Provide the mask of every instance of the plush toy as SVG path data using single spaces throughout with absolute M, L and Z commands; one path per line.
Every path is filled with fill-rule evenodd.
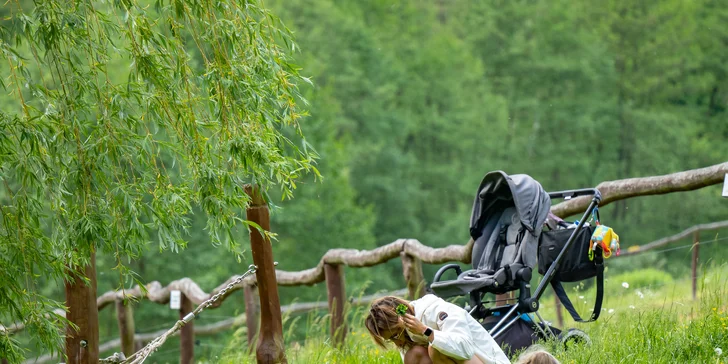
M 597 248 L 601 248 L 603 252 L 603 258 L 610 258 L 614 251 L 618 257 L 620 253 L 619 237 L 612 228 L 604 225 L 598 225 L 591 236 L 589 254 L 590 260 L 593 260 L 594 252 Z

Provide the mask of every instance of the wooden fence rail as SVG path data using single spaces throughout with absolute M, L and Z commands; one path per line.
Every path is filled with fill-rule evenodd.
M 661 247 L 666 245 L 692 236 L 703 231 L 717 230 L 723 228 L 728 228 L 728 220 L 724 221 L 698 225 L 693 226 L 677 234 L 659 239 L 643 245 L 632 245 L 624 252 L 619 256 L 624 257 L 642 253 L 646 251 Z

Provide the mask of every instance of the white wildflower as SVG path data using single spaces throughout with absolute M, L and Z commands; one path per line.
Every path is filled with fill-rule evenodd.
M 627 282 L 623 282 L 622 285 L 622 287 L 626 288 L 625 289 L 629 288 L 629 284 Z
M 629 308 L 634 309 L 635 309 L 635 306 L 634 305 L 630 305 Z
M 642 300 L 644 298 L 644 294 L 641 291 L 637 290 L 636 293 Z
M 584 299 L 584 296 L 583 295 L 578 297 L 581 299 Z
M 716 347 L 714 350 L 717 356 L 721 356 L 722 354 L 722 349 L 720 347 Z
M 612 314 L 614 311 L 614 309 L 609 309 L 608 312 L 610 314 Z

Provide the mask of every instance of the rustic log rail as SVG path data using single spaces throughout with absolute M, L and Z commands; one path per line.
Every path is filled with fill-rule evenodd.
M 280 286 L 312 285 L 325 281 L 324 264 L 342 264 L 352 267 L 367 267 L 385 263 L 392 259 L 399 257 L 401 252 L 405 252 L 407 257 L 414 257 L 420 259 L 420 263 L 439 264 L 451 261 L 470 262 L 470 252 L 472 248 L 472 240 L 465 245 L 452 245 L 445 248 L 433 248 L 422 245 L 419 241 L 412 239 L 399 239 L 394 242 L 369 251 L 363 251 L 352 249 L 332 249 L 327 252 L 316 267 L 298 272 L 291 272 L 276 270 L 276 277 Z M 196 282 L 189 278 L 184 278 L 170 282 L 167 286 L 162 286 L 160 282 L 153 281 L 145 285 L 145 290 L 141 289 L 138 285 L 131 289 L 108 291 L 97 298 L 97 304 L 99 311 L 120 300 L 135 300 L 146 299 L 157 304 L 168 304 L 170 299 L 170 292 L 177 289 L 194 304 L 198 305 L 216 294 L 239 276 L 234 275 L 208 293 L 204 292 Z M 236 285 L 226 295 L 243 288 L 247 285 L 255 286 L 255 280 L 252 275 L 240 285 Z M 6 330 L 13 333 L 23 329 L 24 324 L 16 324 L 6 327 L 0 326 L 0 331 Z M 219 307 L 226 297 L 221 297 L 220 301 L 209 308 Z M 64 315 L 63 310 L 55 310 L 56 315 Z
M 639 196 L 655 195 L 694 190 L 721 183 L 728 172 L 728 161 L 707 167 L 658 176 L 630 178 L 620 180 L 600 182 L 596 187 L 602 195 L 600 207 L 616 201 Z M 567 217 L 586 210 L 591 198 L 584 195 L 552 206 L 552 212 L 559 217 Z
M 634 245 L 622 252 L 620 256 L 623 257 L 642 253 L 646 251 L 665 246 L 665 245 L 693 236 L 702 231 L 706 231 L 717 230 L 723 228 L 728 228 L 728 220 L 712 223 L 696 225 L 684 230 L 677 234 L 659 239 L 643 245 Z

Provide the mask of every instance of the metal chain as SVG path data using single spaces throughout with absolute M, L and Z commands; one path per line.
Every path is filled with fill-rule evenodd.
M 196 309 L 189 313 L 183 318 L 175 323 L 175 325 L 166 332 L 153 340 L 143 348 L 131 356 L 127 359 L 123 359 L 123 354 L 120 356 L 116 354 L 106 359 L 101 360 L 100 363 L 111 363 L 138 364 L 142 363 L 165 342 L 168 337 L 174 334 L 184 326 L 195 318 L 206 308 L 217 301 L 221 297 L 225 296 L 228 292 L 243 281 L 248 276 L 256 272 L 258 266 L 250 265 L 247 271 L 210 298 L 199 305 Z M 276 261 L 273 265 L 277 265 Z

